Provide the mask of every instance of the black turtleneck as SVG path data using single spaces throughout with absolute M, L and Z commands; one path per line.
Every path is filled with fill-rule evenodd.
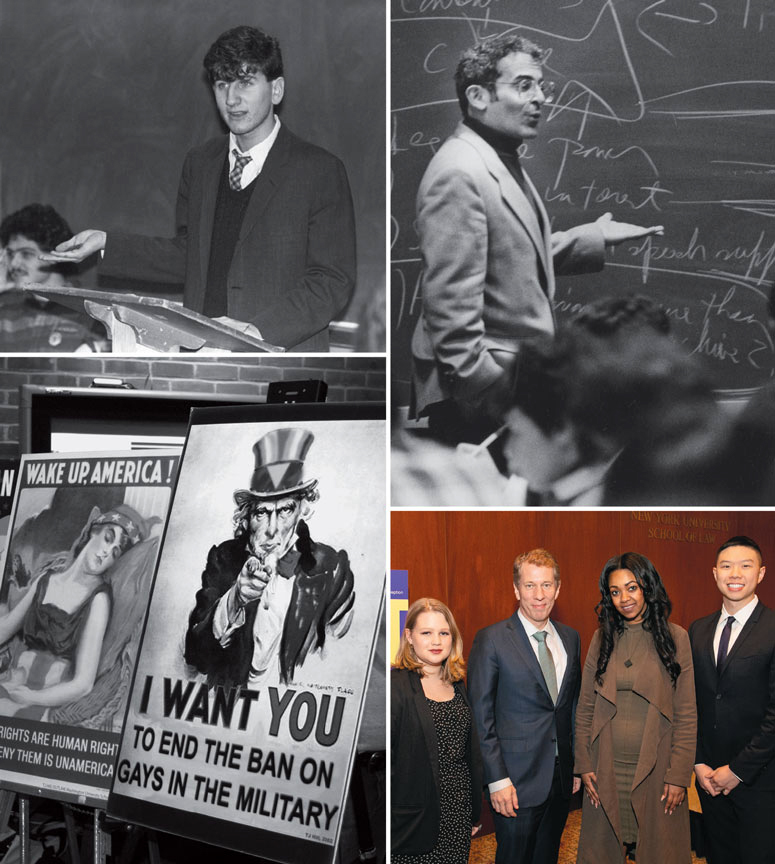
M 513 137 L 490 127 L 478 120 L 467 116 L 464 120 L 464 124 L 486 141 L 495 151 L 523 192 L 540 219 L 540 215 L 532 194 L 525 180 L 517 151 L 522 142 L 521 139 Z
M 499 155 L 503 154 L 511 156 L 517 156 L 516 152 L 522 141 L 520 139 L 494 129 L 474 118 L 467 116 L 463 122 L 494 148 Z

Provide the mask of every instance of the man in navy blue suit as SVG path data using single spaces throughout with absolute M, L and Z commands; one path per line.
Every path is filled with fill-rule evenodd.
M 694 622 L 689 630 L 693 656 L 698 717 L 698 734 L 695 773 L 698 783 L 709 864 L 771 864 L 775 847 L 775 613 L 759 600 L 755 591 L 765 574 L 760 547 L 749 537 L 736 535 L 718 549 L 713 575 L 723 599 L 721 610 Z
M 560 589 L 560 573 L 556 559 L 544 549 L 536 549 L 516 557 L 513 568 L 514 590 L 520 608 L 509 618 L 478 631 L 468 661 L 468 684 L 481 746 L 485 777 L 494 814 L 497 843 L 496 864 L 556 864 L 561 836 L 567 818 L 571 794 L 579 790 L 580 780 L 573 776 L 573 724 L 580 683 L 580 641 L 578 632 L 549 618 Z

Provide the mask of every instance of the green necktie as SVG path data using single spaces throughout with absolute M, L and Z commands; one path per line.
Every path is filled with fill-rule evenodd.
M 538 655 L 539 663 L 547 685 L 553 703 L 556 703 L 558 694 L 556 671 L 552 655 L 546 643 L 546 639 L 547 635 L 546 631 L 542 630 L 532 634 L 532 637 L 538 641 Z

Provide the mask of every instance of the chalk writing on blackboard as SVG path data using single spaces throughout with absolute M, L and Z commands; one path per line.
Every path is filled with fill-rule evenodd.
M 770 58 L 775 16 L 772 4 L 757 0 L 739 4 L 682 0 L 638 0 L 392 0 L 391 248 L 393 374 L 399 397 L 410 376 L 408 346 L 421 304 L 421 258 L 415 223 L 415 194 L 427 164 L 461 118 L 452 77 L 461 51 L 473 44 L 502 33 L 518 32 L 547 49 L 545 75 L 556 82 L 555 102 L 544 108 L 543 126 L 536 141 L 522 148 L 523 164 L 538 188 L 556 230 L 596 219 L 608 210 L 621 220 L 665 224 L 664 235 L 626 244 L 611 254 L 603 274 L 559 280 L 554 303 L 561 324 L 598 297 L 619 293 L 645 293 L 657 299 L 671 319 L 673 338 L 706 366 L 719 390 L 732 392 L 762 385 L 775 376 L 775 347 L 767 327 L 766 301 L 775 278 L 775 199 L 773 193 L 775 122 L 775 79 Z

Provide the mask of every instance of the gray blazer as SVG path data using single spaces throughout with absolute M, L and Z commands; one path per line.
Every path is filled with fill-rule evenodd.
M 525 177 L 536 204 L 535 209 L 492 147 L 474 131 L 461 123 L 432 159 L 421 182 L 417 199 L 418 226 L 423 262 L 422 289 L 422 311 L 412 338 L 416 411 L 444 399 L 473 400 L 516 361 L 520 340 L 527 337 L 554 334 L 555 326 L 552 302 L 555 291 L 554 275 L 600 270 L 604 264 L 603 232 L 594 224 L 579 226 L 568 231 L 551 233 L 549 218 L 531 181 Z

